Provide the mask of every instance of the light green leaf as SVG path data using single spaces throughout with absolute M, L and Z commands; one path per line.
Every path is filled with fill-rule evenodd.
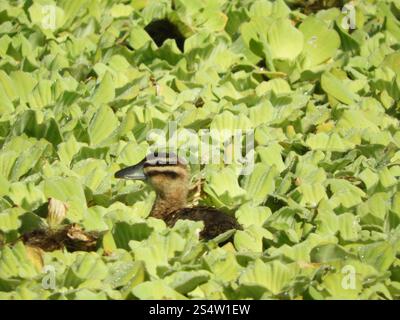
M 261 252 L 263 251 L 263 239 L 267 239 L 272 240 L 273 236 L 271 232 L 259 226 L 255 225 L 252 225 L 244 231 L 238 230 L 235 234 L 234 239 L 234 243 L 235 247 L 238 251 Z
M 289 284 L 291 280 L 293 280 L 296 275 L 297 271 L 295 266 L 289 266 L 282 263 L 278 261 L 274 261 L 266 263 L 263 262 L 259 259 L 257 259 L 254 264 L 248 267 L 243 273 L 239 279 L 239 283 L 242 285 L 253 288 L 252 290 L 267 290 L 273 294 L 277 294 L 281 292 L 285 286 Z
M 235 256 L 232 252 L 228 252 L 220 248 L 211 251 L 206 254 L 203 258 L 206 264 L 208 269 L 212 272 L 215 278 L 221 281 L 226 282 L 234 280 L 238 277 L 238 275 L 242 268 L 238 263 Z
M 321 86 L 324 91 L 328 94 L 336 99 L 341 102 L 348 105 L 354 104 L 359 99 L 358 95 L 349 90 L 347 86 L 340 80 L 331 73 L 325 72 L 321 77 Z
M 325 22 L 315 17 L 310 16 L 305 19 L 299 27 L 299 30 L 304 34 L 304 49 L 303 51 L 305 59 L 305 68 L 311 67 L 326 62 L 330 58 L 334 57 L 340 45 L 340 39 L 337 33 L 333 30 L 328 28 Z
M 349 208 L 361 203 L 362 201 L 362 197 L 365 197 L 365 193 L 360 189 L 354 186 L 348 181 L 340 179 L 331 179 L 330 182 L 330 187 L 332 191 L 333 195 L 331 198 L 332 202 L 338 205 L 342 204 L 345 208 Z
M 37 270 L 35 266 L 29 258 L 26 247 L 19 241 L 15 246 L 11 248 L 6 246 L 0 250 L 0 278 L 4 279 L 15 278 L 19 277 L 27 279 L 32 279 L 38 275 L 41 270 Z
M 205 271 L 200 270 L 198 271 L 185 271 L 177 272 L 163 279 L 168 283 L 168 285 L 172 288 L 178 292 L 182 294 L 186 294 L 191 291 L 195 289 L 200 285 L 208 281 L 210 277 L 210 273 Z
M 119 123 L 111 108 L 107 106 L 101 106 L 95 114 L 92 119 L 89 125 L 88 131 L 90 137 L 91 145 L 99 145 L 112 135 L 118 127 Z
M 278 59 L 284 59 L 293 60 L 300 54 L 303 49 L 303 34 L 291 24 L 290 20 L 286 19 L 277 19 L 270 27 L 267 32 L 268 42 L 270 46 L 273 58 Z
M 77 222 L 81 220 L 87 207 L 86 200 L 82 185 L 77 178 L 73 177 L 62 178 L 58 177 L 48 179 L 44 181 L 44 193 L 47 198 L 54 198 L 64 202 L 69 206 L 67 217 L 70 221 Z
M 102 104 L 106 104 L 110 102 L 115 98 L 115 94 L 114 83 L 112 77 L 112 76 L 108 71 L 103 77 L 100 83 L 95 90 L 92 99 L 92 103 L 97 106 Z
M 108 271 L 107 267 L 100 257 L 93 253 L 84 253 L 84 254 L 77 256 L 76 260 L 66 272 L 64 282 L 64 286 L 69 287 L 77 287 L 86 281 L 92 279 L 96 279 L 103 280 L 107 275 Z
M 259 163 L 255 165 L 255 166 L 251 174 L 244 177 L 243 188 L 247 191 L 247 195 L 248 199 L 252 201 L 256 205 L 257 205 L 266 201 L 267 197 L 272 194 L 275 190 L 275 178 L 277 174 L 275 166 L 272 167 L 265 164 Z
M 159 299 L 166 300 L 164 299 L 173 300 L 186 300 L 185 296 L 180 294 L 169 286 L 162 280 L 155 280 L 151 281 L 143 282 L 132 289 L 132 294 L 136 297 L 141 300 L 161 300 Z

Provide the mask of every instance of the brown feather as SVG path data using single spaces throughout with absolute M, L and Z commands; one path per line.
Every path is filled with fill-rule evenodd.
M 204 228 L 200 234 L 200 238 L 204 239 L 209 240 L 214 238 L 220 234 L 232 229 L 236 229 L 241 230 L 242 228 L 238 223 L 235 218 L 218 210 L 214 208 L 208 207 L 195 207 L 193 208 L 182 208 L 175 211 L 171 213 L 167 216 L 165 220 L 168 226 L 173 227 L 177 221 L 181 219 L 185 220 L 186 219 L 194 221 L 203 221 L 204 225 Z

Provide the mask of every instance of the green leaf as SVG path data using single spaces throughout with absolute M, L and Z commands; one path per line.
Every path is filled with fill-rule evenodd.
M 0 86 L 1 90 L 10 102 L 14 100 L 18 97 L 18 94 L 14 85 L 13 79 L 11 79 L 9 75 L 5 72 L 2 70 L 0 70 Z
M 210 182 L 204 187 L 204 191 L 212 197 L 213 201 L 221 206 L 225 206 L 229 207 L 239 199 L 245 196 L 246 192 L 243 188 L 240 187 L 235 172 L 230 168 L 225 168 L 218 172 L 214 172 L 210 177 Z
M 367 188 L 367 190 L 369 190 L 373 188 L 378 183 L 379 179 L 378 175 L 370 169 L 368 168 L 367 168 L 359 174 L 360 179 L 363 181 Z
M 262 226 L 267 218 L 271 215 L 271 211 L 270 208 L 266 207 L 258 207 L 248 203 L 243 205 L 236 211 L 235 215 L 238 221 L 242 226 L 247 227 L 253 225 Z
M 37 187 L 34 183 L 30 182 L 31 183 L 17 182 L 11 185 L 9 193 L 9 196 L 15 204 L 21 207 L 26 210 L 34 210 L 42 204 L 47 200 L 44 195 L 42 188 Z
M 275 167 L 273 167 L 261 163 L 257 163 L 252 172 L 249 176 L 245 176 L 243 184 L 243 188 L 247 191 L 247 195 L 249 199 L 256 205 L 257 205 L 266 201 L 267 197 L 272 194 L 275 190 L 275 178 L 277 174 Z
M 286 169 L 286 167 L 282 159 L 282 152 L 283 148 L 278 144 L 276 143 L 272 143 L 267 147 L 260 147 L 256 149 L 259 154 L 262 162 L 267 164 L 271 166 L 275 166 L 278 170 L 280 172 L 281 172 Z
M 16 89 L 16 92 L 20 99 L 24 101 L 28 101 L 32 93 L 33 88 L 36 86 L 37 82 L 31 75 L 31 74 L 25 72 L 19 71 L 15 71 L 10 74 L 10 78 L 11 78 Z
M 21 222 L 19 219 L 20 215 L 24 211 L 19 208 L 10 208 L 0 213 L 0 230 L 4 232 L 9 232 L 15 230 L 16 230 L 21 226 Z
M 164 299 L 173 300 L 185 300 L 186 298 L 166 284 L 163 280 L 155 280 L 151 281 L 143 282 L 132 289 L 132 294 L 137 298 L 141 300 L 161 300 L 159 299 L 166 300 Z
M 114 4 L 111 9 L 111 16 L 116 18 L 129 16 L 132 12 L 135 9 L 131 6 L 122 4 Z
M 234 241 L 235 247 L 238 251 L 261 252 L 263 251 L 263 239 L 267 239 L 272 240 L 273 236 L 271 232 L 261 227 L 254 225 L 252 225 L 244 231 L 239 230 L 235 232 Z
M 349 90 L 347 86 L 340 80 L 331 73 L 325 72 L 321 77 L 321 86 L 324 91 L 329 95 L 341 102 L 348 105 L 354 104 L 359 99 L 358 95 Z
M 125 290 L 128 288 L 130 289 L 144 280 L 144 268 L 143 264 L 139 262 L 125 261 L 118 261 L 110 267 L 108 275 L 104 282 L 110 284 L 112 288 L 117 288 L 126 286 L 128 287 L 123 289 Z
M 54 103 L 54 100 L 52 92 L 52 88 L 53 82 L 48 80 L 41 80 L 35 87 L 29 96 L 28 101 L 30 105 L 33 109 L 41 109 Z
M 84 253 L 84 254 L 77 256 L 76 260 L 66 272 L 64 280 L 64 287 L 77 287 L 82 284 L 86 281 L 92 279 L 97 279 L 101 280 L 105 279 L 108 273 L 108 269 L 104 262 L 101 259 L 101 258 L 94 253 Z
M 141 241 L 149 237 L 153 229 L 145 223 L 129 224 L 125 222 L 117 222 L 114 226 L 112 232 L 114 239 L 115 243 L 118 248 L 123 248 L 129 251 L 129 242 L 132 240 Z
M 138 26 L 134 26 L 136 27 L 132 27 L 130 34 L 129 40 L 128 40 L 130 45 L 135 49 L 139 49 L 149 42 L 153 42 L 152 38 L 149 35 L 144 29 Z
M 86 200 L 82 185 L 77 178 L 73 177 L 61 178 L 59 177 L 49 178 L 50 179 L 45 180 L 44 185 L 44 193 L 47 198 L 54 198 L 64 202 L 69 206 L 67 215 L 67 219 L 73 222 L 77 222 L 81 220 L 87 207 L 86 204 Z
M 300 54 L 303 49 L 303 34 L 291 24 L 290 20 L 286 19 L 278 19 L 274 22 L 273 22 L 267 32 L 268 42 L 270 46 L 273 58 L 278 59 L 284 59 L 293 60 Z
M 115 97 L 115 91 L 114 84 L 112 76 L 108 71 L 103 77 L 100 83 L 96 89 L 95 90 L 92 99 L 92 103 L 97 106 L 103 104 L 107 104 L 112 101 Z
M 366 224 L 374 224 L 382 226 L 389 211 L 390 207 L 390 200 L 388 195 L 384 193 L 375 193 L 365 202 L 358 206 L 357 212 L 360 217 L 362 222 Z
M 361 231 L 361 227 L 358 222 L 357 217 L 350 213 L 345 213 L 339 216 L 339 231 L 342 238 L 343 239 L 347 241 L 353 241 L 358 240 L 360 231 Z
M 342 205 L 346 208 L 349 208 L 361 203 L 363 198 L 366 194 L 360 189 L 354 186 L 348 181 L 340 179 L 331 179 L 330 182 L 330 187 L 332 191 L 333 195 L 331 198 L 332 202 L 338 205 Z
M 94 115 L 89 125 L 88 130 L 90 138 L 91 144 L 95 146 L 101 144 L 111 136 L 115 133 L 119 123 L 111 108 L 107 106 L 101 106 L 98 110 Z
M 44 31 L 49 33 L 49 30 L 53 31 L 59 28 L 64 24 L 65 18 L 65 12 L 60 7 L 53 5 L 42 5 L 38 3 L 34 3 L 28 9 L 30 17 L 32 23 L 36 24 Z M 55 16 L 52 15 L 55 13 Z
M 0 173 L 0 196 L 4 196 L 4 195 L 8 194 L 9 188 L 10 188 L 10 184 L 8 180 L 2 175 Z
M 357 299 L 359 294 L 362 289 L 362 284 L 360 280 L 356 275 L 354 278 L 354 287 L 350 280 L 348 285 L 345 277 L 351 276 L 344 272 L 342 273 L 337 272 L 335 273 L 331 273 L 324 277 L 323 281 L 323 285 L 329 293 L 328 298 L 336 300 L 343 300 L 347 299 L 352 300 Z
M 131 240 L 129 244 L 135 256 L 135 260 L 140 260 L 144 262 L 146 266 L 147 271 L 152 275 L 157 275 L 157 269 L 165 266 L 169 266 L 169 259 L 175 256 L 177 252 L 181 252 L 183 249 L 185 244 L 185 240 L 181 236 L 174 232 L 165 237 L 154 233 L 153 233 L 144 241 L 137 241 Z
M 148 150 L 148 146 L 147 142 L 144 142 L 140 144 L 138 144 L 134 142 L 131 142 L 127 144 L 119 154 L 118 158 L 118 162 L 119 162 L 127 166 L 132 165 L 139 163 L 142 159 L 144 159 L 147 154 Z
M 311 262 L 326 263 L 338 260 L 346 260 L 352 258 L 354 258 L 354 255 L 353 255 L 348 252 L 342 247 L 338 245 L 334 244 L 321 244 L 323 245 L 316 246 L 310 253 Z
M 296 268 L 293 266 L 289 266 L 284 264 L 279 261 L 274 261 L 266 263 L 259 259 L 257 259 L 254 263 L 247 268 L 239 278 L 239 284 L 246 287 L 250 287 L 253 292 L 262 291 L 260 292 L 267 291 L 276 294 L 280 293 L 284 288 L 287 285 L 293 280 L 296 275 Z
M 212 272 L 215 278 L 223 282 L 228 282 L 237 279 L 238 275 L 242 268 L 238 263 L 235 256 L 232 252 L 228 252 L 220 248 L 207 252 L 203 258 L 208 270 Z
M 305 59 L 304 67 L 307 68 L 315 66 L 325 62 L 336 55 L 337 50 L 340 46 L 340 38 L 334 30 L 328 28 L 325 22 L 315 17 L 310 16 L 303 21 L 299 27 L 299 30 L 304 34 L 304 49 L 303 51 Z
M 26 249 L 22 242 L 18 242 L 16 245 L 11 248 L 6 246 L 0 250 L 0 279 L 19 278 L 32 279 L 38 275 L 41 270 L 37 270 L 34 264 L 30 260 Z
M 323 133 L 310 134 L 306 142 L 307 145 L 313 150 L 333 151 L 338 152 L 344 152 L 353 149 L 354 145 L 351 141 L 341 138 L 337 133 L 333 133 L 329 134 L 322 132 Z
M 396 259 L 394 250 L 391 245 L 387 242 L 377 242 L 364 246 L 359 250 L 359 254 L 360 260 L 371 265 L 377 269 L 378 271 L 383 272 L 389 269 L 389 268 Z
M 205 271 L 200 270 L 198 271 L 185 271 L 177 272 L 172 275 L 163 279 L 168 283 L 168 285 L 172 288 L 178 292 L 182 294 L 186 294 L 196 288 L 200 285 L 208 281 L 210 277 L 209 273 Z

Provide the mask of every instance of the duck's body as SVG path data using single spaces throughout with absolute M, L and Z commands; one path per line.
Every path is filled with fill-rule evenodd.
M 204 225 L 204 229 L 200 233 L 200 238 L 208 240 L 214 238 L 220 234 L 232 229 L 241 229 L 241 227 L 238 223 L 233 217 L 226 214 L 214 208 L 205 206 L 203 207 L 183 208 L 175 211 L 170 214 L 165 221 L 169 227 L 174 226 L 177 221 L 181 219 L 186 220 L 184 219 L 195 221 L 203 221 Z
M 169 227 L 174 226 L 177 221 L 181 219 L 186 219 L 196 221 L 203 221 L 205 227 L 200 234 L 200 238 L 208 240 L 231 229 L 241 229 L 241 227 L 233 217 L 214 208 L 202 206 L 196 207 L 187 207 L 187 200 L 189 189 L 189 182 L 187 166 L 183 161 L 174 155 L 160 154 L 149 156 L 138 164 L 118 171 L 115 175 L 118 178 L 147 180 L 157 193 L 157 197 L 152 209 L 150 216 L 164 220 Z

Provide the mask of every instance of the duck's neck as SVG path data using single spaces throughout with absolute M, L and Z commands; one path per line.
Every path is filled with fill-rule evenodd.
M 168 215 L 177 210 L 185 207 L 187 203 L 187 198 L 188 192 L 186 188 L 181 188 L 181 189 L 170 191 L 172 192 L 166 192 L 158 193 L 150 215 L 150 216 L 161 219 L 165 220 L 168 216 Z

